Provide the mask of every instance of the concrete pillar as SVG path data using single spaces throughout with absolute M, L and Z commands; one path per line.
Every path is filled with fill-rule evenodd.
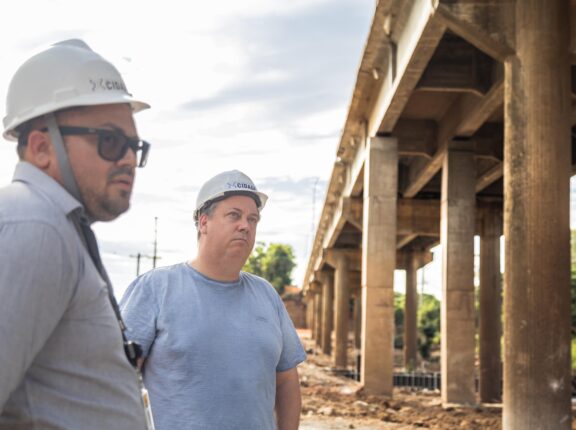
M 310 292 L 307 292 L 305 296 L 304 297 L 304 303 L 306 303 L 306 326 L 307 330 L 312 328 L 312 316 L 310 300 Z
M 444 404 L 454 403 L 471 405 L 475 404 L 475 317 L 474 294 L 474 240 L 475 218 L 475 165 L 472 141 L 454 141 L 450 143 L 443 162 L 442 177 L 441 217 L 442 279 L 443 297 L 441 307 L 441 368 L 442 382 L 441 396 Z
M 321 347 L 322 333 L 322 298 L 321 287 L 318 283 L 318 289 L 315 294 L 314 299 L 314 310 L 315 318 L 314 316 L 315 326 L 315 343 L 317 347 Z
M 354 299 L 353 322 L 354 320 L 354 346 L 358 351 L 361 347 L 362 327 L 362 308 L 361 304 L 362 300 L 361 293 L 361 289 L 357 288 L 355 292 Z
M 417 271 L 419 267 L 420 258 L 418 253 L 411 253 L 406 272 L 406 289 L 404 315 L 404 366 L 406 369 L 413 370 L 416 368 L 418 356 L 418 338 L 417 315 L 418 305 L 417 282 Z
M 347 256 L 343 253 L 335 253 L 336 262 L 335 273 L 335 338 L 334 365 L 336 369 L 346 369 L 347 365 L 347 345 L 348 339 L 349 305 L 350 296 L 349 289 L 349 277 Z
M 331 341 L 333 328 L 334 310 L 334 295 L 333 274 L 327 271 L 323 271 L 320 278 L 322 285 L 322 296 L 323 300 L 322 307 L 322 335 L 321 344 L 322 352 L 327 355 L 330 355 L 332 351 Z
M 394 328 L 394 296 L 393 292 L 394 272 L 396 265 L 396 229 L 398 162 L 398 144 L 396 138 L 386 137 L 368 139 L 364 167 L 364 186 L 362 252 L 362 335 L 361 362 L 361 382 L 367 392 L 391 396 L 393 388 Z
M 501 403 L 502 362 L 501 357 L 502 315 L 501 313 L 502 305 L 500 262 L 500 238 L 502 231 L 502 218 L 500 208 L 490 207 L 482 210 L 482 220 L 480 240 L 480 285 L 479 300 L 480 304 L 479 353 L 479 374 L 480 402 L 485 403 Z
M 505 62 L 505 123 L 504 190 L 505 200 L 504 223 L 505 245 L 504 328 L 504 389 L 503 430 L 537 429 L 567 430 L 571 428 L 571 405 L 570 322 L 571 318 L 569 222 L 569 189 L 571 154 L 570 120 L 571 102 L 569 42 L 570 24 L 570 2 L 563 0 L 524 0 L 516 3 L 516 55 Z
M 350 265 L 349 277 L 350 287 L 350 292 L 353 305 L 351 319 L 353 339 L 353 348 L 359 351 L 361 347 L 362 323 L 361 306 L 362 297 L 361 282 L 361 268 L 358 264 L 356 267 L 352 267 L 354 263 Z M 357 256 L 361 256 L 360 252 Z
M 310 335 L 312 339 L 313 337 L 314 325 L 313 314 L 313 310 L 314 304 L 313 299 L 313 295 L 310 289 L 307 292 L 305 299 L 306 301 L 306 319 L 307 327 L 310 331 Z
M 318 305 L 318 299 L 317 297 L 320 286 L 319 281 L 313 281 L 310 285 L 310 293 L 311 297 L 310 301 L 311 309 L 311 338 L 314 340 L 318 339 L 319 329 L 319 316 L 317 311 Z

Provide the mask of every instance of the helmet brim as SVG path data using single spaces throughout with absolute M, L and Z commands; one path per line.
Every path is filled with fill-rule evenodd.
M 259 212 L 263 209 L 268 199 L 267 195 L 263 193 L 258 191 L 253 191 L 236 190 L 232 191 L 227 191 L 220 193 L 214 195 L 207 199 L 201 207 L 195 210 L 194 215 L 194 219 L 198 220 L 200 214 L 209 206 L 216 202 L 221 201 L 230 197 L 237 195 L 250 197 L 255 201 L 257 208 Z
M 112 96 L 109 94 L 91 94 L 74 98 L 74 104 L 69 100 L 64 100 L 60 103 L 50 103 L 36 107 L 20 117 L 16 117 L 11 119 L 8 124 L 5 124 L 5 130 L 2 135 L 6 140 L 15 141 L 19 138 L 16 128 L 28 121 L 41 116 L 64 109 L 83 106 L 94 106 L 110 104 L 120 104 L 125 103 L 130 104 L 133 114 L 150 108 L 149 104 L 144 102 L 132 99 L 129 95 L 121 94 L 115 94 Z

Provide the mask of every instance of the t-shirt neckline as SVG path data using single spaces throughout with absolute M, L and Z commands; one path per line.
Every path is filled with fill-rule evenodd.
M 200 278 L 204 281 L 214 286 L 228 288 L 238 286 L 242 283 L 242 272 L 239 273 L 239 278 L 234 281 L 222 281 L 216 280 L 205 275 L 196 269 L 188 262 L 181 263 L 185 266 L 187 271 L 189 271 L 194 275 Z

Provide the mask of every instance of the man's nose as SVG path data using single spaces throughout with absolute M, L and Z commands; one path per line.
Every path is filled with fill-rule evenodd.
M 238 228 L 238 229 L 242 231 L 244 230 L 248 230 L 250 225 L 250 224 L 247 217 L 241 217 L 239 221 Z

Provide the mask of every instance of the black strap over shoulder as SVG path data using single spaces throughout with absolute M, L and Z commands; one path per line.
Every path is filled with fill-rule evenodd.
M 109 300 L 114 312 L 119 325 L 127 358 L 132 365 L 136 368 L 138 360 L 142 355 L 142 348 L 136 343 L 128 340 L 125 334 L 126 328 L 121 315 L 119 307 L 114 295 L 112 285 L 108 275 L 103 265 L 100 255 L 96 238 L 86 218 L 82 216 L 76 216 L 74 221 L 81 239 L 87 250 L 95 266 L 102 278 L 106 283 Z

